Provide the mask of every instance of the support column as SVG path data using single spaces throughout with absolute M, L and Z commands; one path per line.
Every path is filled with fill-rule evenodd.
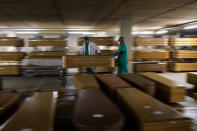
M 128 58 L 131 59 L 133 58 L 133 54 L 131 53 L 133 53 L 131 49 L 133 45 L 133 42 L 131 32 L 132 23 L 131 20 L 122 20 L 120 24 L 120 36 L 123 36 L 124 37 L 126 46 L 127 46 Z M 133 71 L 133 64 L 130 63 L 130 60 L 128 64 L 129 73 L 132 73 Z

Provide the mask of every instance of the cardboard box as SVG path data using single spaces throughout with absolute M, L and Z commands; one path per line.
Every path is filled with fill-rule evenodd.
M 63 65 L 61 66 L 66 67 L 113 67 L 115 66 L 115 62 L 114 58 L 110 58 L 110 56 L 91 56 L 75 55 L 65 55 L 67 56 L 63 56 Z
M 122 88 L 117 90 L 118 94 L 118 95 L 121 102 L 122 109 L 127 112 L 127 113 L 130 117 L 132 123 L 130 124 L 136 123 L 136 125 L 140 131 L 191 131 L 192 129 L 193 124 L 191 119 L 183 116 L 178 112 L 170 107 L 148 95 L 134 88 Z M 132 119 L 135 118 L 137 119 Z
M 82 131 L 122 131 L 122 130 L 124 123 L 124 117 L 117 107 L 101 92 L 103 91 L 98 90 L 86 89 L 88 90 L 84 90 L 80 91 L 76 104 L 74 111 L 73 117 L 72 122 L 73 120 L 73 125 L 75 126 L 77 130 Z
M 53 95 L 53 92 L 38 92 L 40 93 L 35 93 L 33 97 L 25 101 L 18 110 L 6 124 L 2 129 L 1 131 L 11 131 L 15 130 L 16 131 L 20 131 L 26 129 L 34 131 L 49 131 L 53 130 L 55 110 L 56 108 L 56 99 Z
M 0 65 L 0 75 L 20 75 L 21 73 L 21 71 L 20 66 L 16 65 Z
M 156 82 L 157 83 L 156 90 L 156 96 L 157 98 L 166 102 L 172 103 L 181 102 L 185 101 L 186 91 L 186 86 L 185 84 L 178 81 L 168 79 L 156 73 L 142 73 L 140 74 Z
M 197 51 L 193 50 L 175 50 L 177 51 L 173 51 L 173 57 L 176 58 L 184 58 L 182 59 L 189 58 L 197 58 Z
M 169 70 L 174 71 L 197 71 L 197 63 L 170 63 L 169 66 Z
M 167 63 L 134 63 L 134 71 L 137 72 L 146 72 L 161 71 L 167 71 L 168 70 L 168 66 Z
M 197 38 L 172 38 L 171 41 L 171 45 L 176 46 L 197 46 Z
M 28 42 L 29 42 L 29 46 L 33 47 L 38 46 L 67 46 L 67 40 L 64 38 L 30 38 Z
M 89 39 L 90 41 L 95 43 L 99 46 L 118 46 L 117 42 L 114 40 L 114 37 L 89 37 Z M 80 45 L 81 47 L 84 42 L 84 37 L 80 38 L 79 37 L 78 43 L 79 47 Z
M 134 41 L 134 45 L 137 46 L 168 46 L 168 39 L 166 38 L 135 38 Z
M 75 86 L 77 89 L 79 91 L 83 89 L 100 89 L 100 86 L 94 75 L 88 74 L 79 74 L 81 75 L 76 75 L 74 80 L 75 84 Z
M 119 76 L 130 84 L 146 93 L 152 96 L 155 96 L 156 88 L 156 83 L 153 81 L 142 76 L 141 75 L 132 73 L 133 74 L 123 74 L 119 75 Z
M 19 47 L 24 46 L 24 44 L 23 40 L 16 37 L 0 37 L 0 46 L 12 46 Z
M 0 52 L 0 61 L 19 61 L 23 59 L 25 55 L 25 53 L 23 52 Z
M 170 54 L 169 51 L 150 51 L 152 50 L 148 51 L 149 50 L 145 51 L 141 50 L 142 51 L 135 51 L 134 54 L 134 59 L 169 59 L 170 58 Z

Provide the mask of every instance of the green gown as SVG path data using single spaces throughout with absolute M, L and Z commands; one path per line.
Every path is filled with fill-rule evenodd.
M 85 55 L 89 55 L 89 51 L 88 46 L 89 48 L 89 43 L 86 43 L 85 51 Z M 87 73 L 93 73 L 93 72 L 92 68 L 86 68 Z
M 124 73 L 128 73 L 128 59 L 127 48 L 125 43 L 121 44 L 120 44 L 118 52 L 119 53 L 118 58 L 118 74 Z

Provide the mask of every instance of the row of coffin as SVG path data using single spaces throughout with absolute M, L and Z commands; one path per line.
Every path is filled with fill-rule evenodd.
M 67 46 L 67 40 L 64 38 L 29 38 L 28 41 L 28 46 L 32 47 L 41 46 Z M 8 46 L 23 47 L 24 45 L 24 41 L 22 39 L 15 37 L 0 37 L 0 46 Z
M 134 45 L 137 46 L 171 46 L 169 45 L 174 46 L 197 46 L 197 38 L 137 38 L 135 39 L 134 40 Z
M 114 75 L 83 75 L 79 75 L 75 77 L 75 87 L 79 90 L 79 94 L 73 116 L 73 121 L 76 128 L 81 131 L 88 130 L 93 130 L 97 131 L 106 130 L 121 130 L 123 126 L 129 127 L 134 130 L 149 131 L 176 131 L 187 131 L 191 130 L 192 122 L 189 118 L 184 117 L 172 108 L 155 99 L 153 96 L 161 100 L 169 102 L 174 102 L 183 101 L 186 94 L 185 86 L 184 84 L 169 80 L 156 74 L 149 73 L 140 75 L 138 74 L 126 74 L 118 76 Z M 100 90 L 104 92 L 116 106 L 115 106 L 107 100 L 107 98 Z M 122 113 L 118 110 L 117 106 L 121 109 Z M 124 121 L 124 114 L 126 119 L 125 124 Z
M 158 75 L 153 73 L 154 74 L 143 74 L 144 76 L 136 74 L 121 75 L 120 77 L 115 75 L 96 75 L 96 77 L 92 75 L 79 75 L 75 77 L 75 83 L 76 87 L 79 91 L 79 93 L 73 115 L 73 125 L 80 131 L 102 131 L 106 130 L 119 131 L 126 127 L 143 131 L 192 131 L 192 119 L 183 116 L 172 108 L 157 100 L 151 96 L 157 96 L 163 100 L 170 102 L 184 101 L 183 95 L 185 95 L 185 89 L 183 85 L 174 81 L 171 81 Z M 1 131 L 23 131 L 21 130 L 49 131 L 53 130 L 53 124 L 57 98 L 55 93 L 51 92 L 37 92 L 30 98 L 26 99 L 24 103 L 17 110 L 15 114 L 10 117 L 8 121 L 1 126 Z M 0 113 L 0 119 L 4 120 L 8 112 L 12 111 L 16 105 L 18 100 L 18 95 L 12 93 L 7 94 L 0 94 L 0 104 L 1 108 Z M 190 74 L 192 75 L 196 75 L 195 77 L 189 76 L 196 82 L 197 74 Z
M 150 51 L 142 50 L 140 51 L 134 51 L 134 59 L 168 59 L 172 58 L 179 59 L 188 59 L 197 58 L 197 51 L 195 50 L 176 50 L 171 52 L 169 51 L 154 51 L 148 50 Z

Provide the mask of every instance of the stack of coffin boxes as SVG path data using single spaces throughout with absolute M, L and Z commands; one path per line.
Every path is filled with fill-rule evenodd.
M 174 62 L 169 64 L 169 69 L 172 71 L 196 71 L 197 69 L 197 65 L 196 61 L 197 57 L 197 50 L 177 50 L 173 51 L 172 55 L 174 59 L 180 61 L 178 60 L 183 60 L 180 62 Z M 171 41 L 171 45 L 175 48 L 179 47 L 179 48 L 183 46 L 192 47 L 193 47 L 197 46 L 197 38 L 172 38 Z
M 58 72 L 55 68 L 51 69 L 47 68 L 48 67 L 56 66 L 60 66 L 61 65 L 62 55 L 63 57 L 66 53 L 65 48 L 67 45 L 67 40 L 64 38 L 30 38 L 29 41 L 29 47 L 40 48 L 50 48 L 50 50 L 40 51 L 37 50 L 30 52 L 27 53 L 27 57 L 26 58 L 27 62 L 27 66 L 34 68 L 34 67 L 46 67 L 46 68 L 47 69 L 43 70 L 44 68 L 39 69 L 39 68 L 36 69 L 38 70 L 34 70 L 35 72 L 47 74 L 57 74 Z M 57 51 L 56 47 L 57 49 L 62 51 Z
M 23 40 L 20 39 L 15 37 L 0 37 L 0 47 L 4 49 L 0 51 L 0 59 L 1 63 L 0 68 L 0 75 L 19 75 L 21 74 L 21 70 L 19 65 L 20 61 L 24 58 L 25 54 L 24 52 L 20 52 L 20 50 L 18 48 L 23 46 Z
M 113 47 L 117 48 L 118 46 L 117 42 L 114 39 L 114 37 L 89 37 L 90 41 L 96 43 L 99 47 L 104 46 L 104 49 L 101 49 L 101 55 L 104 56 L 110 56 L 110 55 L 115 53 L 116 51 L 116 49 L 111 49 L 109 48 Z M 96 67 L 95 70 L 95 72 L 101 73 L 106 72 L 110 73 L 115 71 L 117 69 L 114 67 Z M 78 42 L 78 46 L 82 46 L 83 42 L 84 42 L 84 38 L 79 38 Z M 81 70 L 81 72 L 85 72 L 85 70 Z M 97 51 L 96 54 L 97 56 Z
M 80 131 L 88 131 L 93 130 L 97 131 L 104 130 L 112 130 L 119 131 L 123 129 L 125 130 L 132 129 L 137 129 L 143 131 L 191 131 L 192 125 L 192 120 L 189 118 L 183 116 L 178 112 L 174 109 L 159 101 L 155 99 L 157 98 L 172 103 L 177 102 L 184 101 L 184 97 L 185 93 L 184 88 L 177 83 L 170 80 L 166 79 L 161 76 L 154 73 L 142 74 L 144 75 L 136 74 L 128 74 L 119 76 L 106 74 L 104 75 L 77 75 L 75 79 L 75 85 L 78 90 L 79 88 L 79 96 L 77 100 L 75 110 L 74 108 L 73 122 L 74 126 Z M 164 90 L 165 95 L 159 96 L 162 90 Z M 89 81 L 90 78 L 93 82 L 88 83 L 83 81 Z M 109 102 L 109 97 L 114 103 Z M 160 77 L 157 80 L 154 76 Z M 104 94 L 108 96 L 107 98 Z
M 170 57 L 170 52 L 167 50 L 158 50 L 160 49 L 154 50 L 147 50 L 143 49 L 145 50 L 135 50 L 133 56 L 135 61 L 134 64 L 134 71 L 136 72 L 140 72 L 157 71 L 166 71 L 168 70 L 168 66 L 166 62 L 162 62 L 160 61 L 168 60 Z M 137 38 L 134 40 L 134 44 L 136 47 L 143 46 L 147 47 L 149 46 L 153 47 L 164 46 L 168 46 L 168 39 L 164 38 Z

